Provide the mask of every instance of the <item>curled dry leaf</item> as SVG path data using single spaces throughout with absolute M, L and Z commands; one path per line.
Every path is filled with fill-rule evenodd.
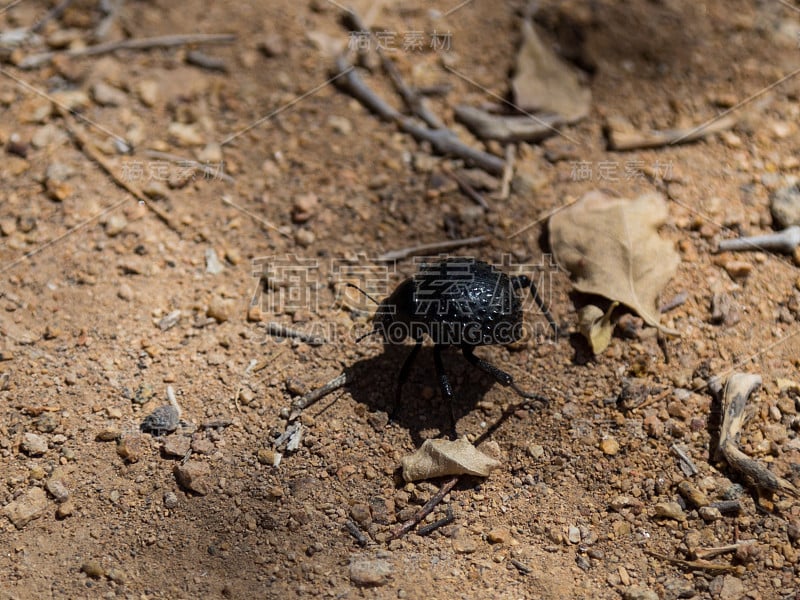
M 556 261 L 572 275 L 575 289 L 584 293 L 597 294 L 625 305 L 637 312 L 650 325 L 659 328 L 662 332 L 674 335 L 679 333 L 660 324 L 660 314 L 657 304 L 658 295 L 674 274 L 680 261 L 672 243 L 659 237 L 657 230 L 667 219 L 666 203 L 660 194 L 646 194 L 634 200 L 610 197 L 598 191 L 592 191 L 570 206 L 552 216 L 549 222 L 549 236 Z
M 515 102 L 519 107 L 527 111 L 557 114 L 568 123 L 573 123 L 585 117 L 589 111 L 591 95 L 590 90 L 581 84 L 578 71 L 554 52 L 539 38 L 530 19 L 524 19 L 521 26 L 522 42 L 517 56 L 515 77 L 511 80 Z
M 409 482 L 451 475 L 460 475 L 464 474 L 484 477 L 488 476 L 491 471 L 500 466 L 500 462 L 482 453 L 464 438 L 454 441 L 439 439 L 429 439 L 414 453 L 405 457 L 401 461 L 404 481 Z
M 611 339 L 615 325 L 611 320 L 612 313 L 619 303 L 615 301 L 611 304 L 605 314 L 599 307 L 590 304 L 583 307 L 579 310 L 579 323 L 578 327 L 581 334 L 587 339 L 594 354 L 598 354 L 607 348 Z
M 747 401 L 762 382 L 760 375 L 741 373 L 734 373 L 729 378 L 725 386 L 722 404 L 723 418 L 716 455 L 718 459 L 724 458 L 731 468 L 740 474 L 745 484 L 760 493 L 783 492 L 796 498 L 800 496 L 800 491 L 790 482 L 776 475 L 760 462 L 749 457 L 738 448 L 737 441 L 745 420 L 744 410 Z

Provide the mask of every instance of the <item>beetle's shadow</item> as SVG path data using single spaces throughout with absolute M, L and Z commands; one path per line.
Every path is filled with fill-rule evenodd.
M 412 366 L 408 378 L 403 387 L 400 402 L 395 407 L 395 397 L 400 369 L 414 345 L 384 344 L 382 352 L 372 357 L 355 362 L 347 368 L 347 389 L 355 400 L 363 404 L 373 411 L 383 411 L 391 415 L 393 420 L 398 426 L 408 429 L 415 445 L 419 446 L 424 440 L 421 432 L 427 430 L 438 430 L 441 436 L 451 435 L 453 427 L 453 416 L 457 421 L 470 412 L 495 383 L 491 376 L 470 365 L 457 348 L 449 349 L 442 353 L 444 369 L 453 388 L 455 398 L 452 403 L 442 398 L 434 365 L 433 346 L 423 346 Z M 426 386 L 433 389 L 433 397 L 429 400 L 423 399 L 423 390 Z

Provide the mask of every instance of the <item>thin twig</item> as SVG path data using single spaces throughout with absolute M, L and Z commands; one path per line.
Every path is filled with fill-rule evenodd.
M 339 389 L 348 383 L 348 376 L 346 372 L 342 373 L 321 387 L 308 393 L 299 399 L 292 403 L 292 408 L 298 413 L 306 408 L 332 392 Z
M 445 517 L 418 529 L 417 534 L 421 536 L 425 536 L 428 535 L 434 531 L 453 522 L 455 518 L 452 508 L 448 505 Z
M 505 164 L 502 176 L 499 197 L 500 200 L 506 200 L 510 196 L 511 184 L 513 178 L 516 150 L 516 146 L 513 144 L 508 144 L 505 148 Z
M 432 497 L 425 504 L 415 515 L 393 531 L 389 539 L 391 540 L 400 538 L 410 531 L 430 513 L 456 485 L 460 479 L 460 476 L 455 476 L 443 484 L 439 491 Z
M 736 543 L 718 547 L 702 548 L 698 548 L 692 551 L 692 553 L 696 559 L 707 560 L 723 554 L 735 552 L 741 547 L 747 545 L 755 544 L 756 540 L 750 539 L 752 540 L 747 540 Z
M 694 570 L 700 570 L 721 573 L 731 573 L 740 574 L 744 572 L 745 568 L 740 565 L 736 566 L 721 564 L 703 560 L 690 561 L 682 559 L 675 558 L 649 550 L 645 550 L 645 553 L 655 558 L 666 561 L 679 566 Z
M 354 522 L 348 519 L 345 523 L 345 527 L 350 534 L 357 542 L 361 547 L 368 545 L 369 541 L 367 537 L 365 536 Z
M 454 171 L 448 168 L 444 168 L 444 173 L 453 179 L 458 185 L 461 191 L 486 211 L 490 210 L 490 208 L 484 197 L 463 177 Z
M 198 50 L 194 50 L 187 53 L 186 58 L 187 63 L 207 70 L 223 72 L 227 72 L 228 68 L 223 58 L 212 56 Z
M 612 124 L 607 127 L 608 143 L 608 150 L 622 151 L 653 148 L 682 143 L 689 143 L 732 128 L 739 122 L 740 118 L 735 115 L 729 115 L 710 123 L 704 127 L 643 132 L 615 129 Z
M 391 59 L 387 57 L 378 40 L 374 40 L 376 51 L 381 61 L 382 67 L 392 81 L 395 88 L 410 111 L 416 115 L 432 129 L 441 129 L 445 127 L 444 123 L 429 109 L 424 98 L 420 97 L 414 90 L 405 83 L 397 67 Z M 373 38 L 375 37 L 356 12 L 350 9 L 347 14 L 350 23 L 357 32 L 369 32 Z
M 152 203 L 144 194 L 138 186 L 117 174 L 115 167 L 97 150 L 87 136 L 72 122 L 69 112 L 59 105 L 55 105 L 56 109 L 62 117 L 67 128 L 79 148 L 86 156 L 97 164 L 111 177 L 115 184 L 128 192 L 141 202 L 165 224 L 178 235 L 182 235 L 181 229 L 168 214 Z
M 320 346 L 326 343 L 325 339 L 317 335 L 288 327 L 276 322 L 268 322 L 266 325 L 267 333 L 272 336 L 284 338 L 293 338 L 313 346 Z
M 29 55 L 21 60 L 16 66 L 22 69 L 33 69 L 48 63 L 57 56 L 65 56 L 71 58 L 93 56 L 110 53 L 119 50 L 145 50 L 159 48 L 167 48 L 195 44 L 227 44 L 236 41 L 236 36 L 232 34 L 179 34 L 144 38 L 135 38 L 93 45 L 60 52 L 53 51 Z
M 466 246 L 477 245 L 483 243 L 486 239 L 482 236 L 458 239 L 432 243 L 409 247 L 387 252 L 378 257 L 376 261 L 383 262 L 390 262 L 404 259 L 413 256 L 424 255 L 435 252 L 443 252 Z
M 792 253 L 800 243 L 800 226 L 791 226 L 780 231 L 764 235 L 744 237 L 719 241 L 718 252 L 729 251 L 754 251 L 773 250 L 785 253 Z
M 38 21 L 30 28 L 30 32 L 34 33 L 38 33 L 50 20 L 59 18 L 73 1 L 74 0 L 63 0 L 50 10 Z
M 483 151 L 472 148 L 463 143 L 454 132 L 447 128 L 431 129 L 400 113 L 373 92 L 363 81 L 357 71 L 344 55 L 339 55 L 335 62 L 336 75 L 338 84 L 366 107 L 384 120 L 396 123 L 399 129 L 409 134 L 418 141 L 430 143 L 434 151 L 443 155 L 461 158 L 493 175 L 500 175 L 504 167 L 504 161 L 498 157 Z
M 525 575 L 529 574 L 533 572 L 533 568 L 517 560 L 518 559 L 511 558 L 509 562 L 523 574 Z

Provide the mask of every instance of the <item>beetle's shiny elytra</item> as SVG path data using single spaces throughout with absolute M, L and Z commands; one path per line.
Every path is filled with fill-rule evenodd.
M 484 360 L 474 355 L 474 349 L 481 345 L 511 344 L 523 336 L 523 317 L 522 302 L 516 291 L 522 288 L 529 288 L 553 329 L 557 333 L 557 325 L 541 300 L 531 280 L 525 276 L 509 276 L 490 264 L 471 258 L 449 258 L 440 261 L 422 264 L 415 276 L 400 283 L 391 295 L 381 302 L 373 319 L 373 333 L 380 334 L 387 343 L 401 343 L 408 337 L 417 342 L 401 368 L 396 393 L 396 407 L 399 403 L 402 388 L 425 337 L 429 337 L 434 343 L 434 357 L 437 376 L 443 396 L 449 400 L 453 398 L 452 388 L 442 366 L 441 350 L 449 346 L 460 346 L 465 357 L 470 363 L 493 376 L 502 385 L 511 387 L 523 398 L 536 398 L 540 397 L 524 391 L 516 385 L 510 375 Z

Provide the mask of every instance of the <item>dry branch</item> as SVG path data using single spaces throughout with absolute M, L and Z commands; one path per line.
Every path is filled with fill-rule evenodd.
M 29 55 L 23 58 L 16 66 L 22 69 L 33 69 L 48 63 L 57 56 L 63 56 L 74 58 L 111 53 L 118 50 L 143 50 L 159 48 L 167 48 L 195 44 L 225 44 L 235 42 L 236 36 L 232 34 L 181 34 L 144 38 L 136 38 L 93 45 L 81 48 L 59 52 L 52 51 Z

